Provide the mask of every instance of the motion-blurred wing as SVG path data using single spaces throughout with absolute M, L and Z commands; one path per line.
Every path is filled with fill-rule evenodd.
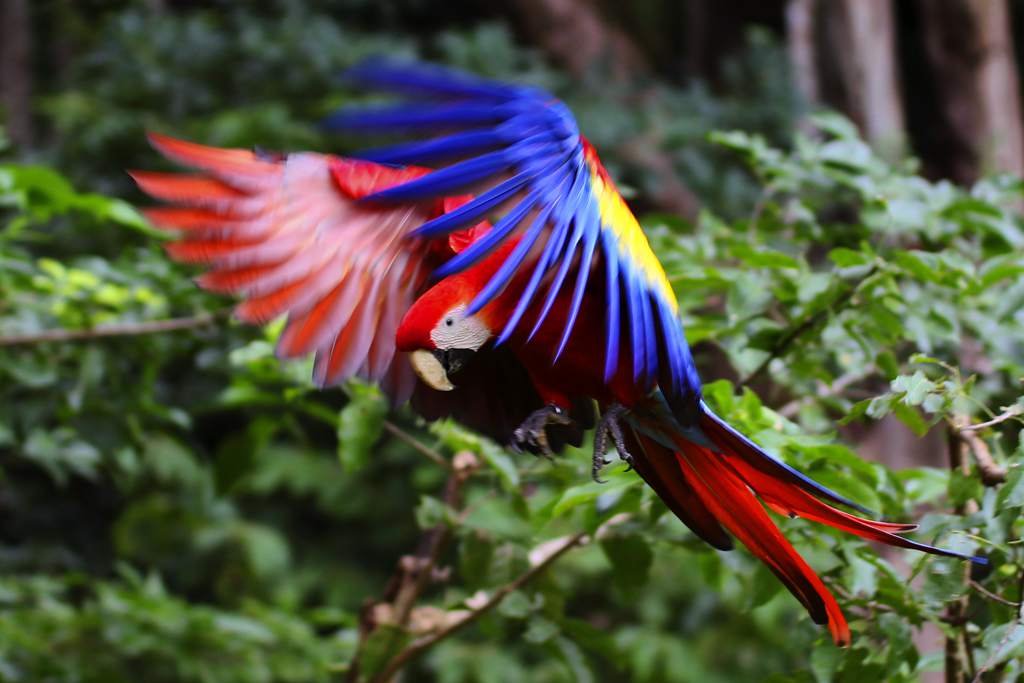
M 522 324 L 532 338 L 564 287 L 572 302 L 553 361 L 564 351 L 587 288 L 593 264 L 603 263 L 607 306 L 604 374 L 609 380 L 618 366 L 621 340 L 627 344 L 636 381 L 658 382 L 679 417 L 693 418 L 701 387 L 677 314 L 677 304 L 672 288 L 648 241 L 566 106 L 542 90 L 488 81 L 430 66 L 372 62 L 355 68 L 347 75 L 357 83 L 410 96 L 412 101 L 395 106 L 342 111 L 326 121 L 329 127 L 359 131 L 374 130 L 437 134 L 433 137 L 365 152 L 359 157 L 380 163 L 429 164 L 439 169 L 369 196 L 377 205 L 394 205 L 473 189 L 474 199 L 418 228 L 414 234 L 433 237 L 463 228 L 495 212 L 503 214 L 490 231 L 448 261 L 434 274 L 440 277 L 468 268 L 514 234 L 523 237 L 506 261 L 470 306 L 470 313 L 481 308 L 508 284 L 521 268 L 533 269 L 514 312 L 498 339 L 499 344 Z M 539 311 L 534 319 L 524 320 L 527 310 Z
M 179 232 L 182 238 L 167 245 L 167 252 L 178 261 L 207 264 L 211 270 L 197 279 L 205 289 L 240 294 L 246 299 L 235 309 L 238 319 L 260 324 L 287 313 L 288 319 L 276 351 L 284 358 L 316 353 L 314 379 L 322 385 L 337 383 L 354 375 L 379 383 L 397 404 L 410 397 L 416 381 L 407 362 L 395 362 L 394 336 L 402 316 L 425 286 L 430 269 L 442 261 L 439 251 L 409 237 L 414 230 L 439 212 L 438 203 L 407 202 L 394 207 L 357 201 L 368 194 L 426 174 L 425 169 L 393 169 L 370 163 L 311 153 L 299 153 L 281 157 L 264 156 L 245 150 L 213 148 L 150 134 L 152 145 L 171 160 L 202 170 L 198 175 L 135 172 L 131 174 L 143 191 L 174 206 L 152 208 L 144 212 L 155 226 Z

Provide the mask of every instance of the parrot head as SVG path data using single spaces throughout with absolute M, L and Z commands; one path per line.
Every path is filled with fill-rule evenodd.
M 473 355 L 493 337 L 493 333 L 482 312 L 467 316 L 468 306 L 475 292 L 458 279 L 450 278 L 442 281 L 429 290 L 412 305 L 403 318 L 396 333 L 396 346 L 399 351 L 410 353 L 410 361 L 416 374 L 431 388 L 441 391 L 452 391 L 455 387 L 450 378 L 466 365 Z

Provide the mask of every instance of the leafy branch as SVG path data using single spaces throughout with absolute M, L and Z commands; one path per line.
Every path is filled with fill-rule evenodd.
M 852 282 L 838 293 L 828 304 L 805 316 L 789 328 L 779 337 L 768 351 L 768 354 L 757 367 L 739 382 L 743 385 L 747 385 L 759 378 L 765 372 L 772 361 L 788 352 L 791 346 L 806 333 L 815 328 L 830 314 L 834 314 L 846 308 L 853 300 L 855 296 L 862 288 L 878 271 L 878 266 L 874 265 L 858 279 Z

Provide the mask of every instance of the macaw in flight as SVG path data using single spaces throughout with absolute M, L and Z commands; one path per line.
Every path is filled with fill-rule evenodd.
M 362 133 L 402 132 L 415 139 L 346 158 L 307 152 L 284 155 L 207 147 L 151 133 L 152 145 L 171 160 L 201 170 L 201 174 L 132 173 L 141 190 L 172 205 L 145 211 L 152 224 L 181 234 L 166 249 L 174 260 L 210 265 L 197 282 L 202 288 L 244 296 L 235 313 L 243 322 L 262 323 L 288 315 L 276 352 L 284 359 L 315 353 L 314 380 L 326 387 L 354 376 L 380 384 L 396 405 L 411 399 L 413 408 L 429 420 L 449 416 L 496 439 L 536 453 L 551 454 L 567 443 L 579 446 L 585 429 L 595 428 L 593 470 L 597 479 L 610 443 L 685 525 L 715 549 L 730 550 L 735 536 L 772 570 L 819 624 L 827 624 L 836 643 L 848 644 L 851 632 L 833 595 L 779 531 L 766 510 L 806 518 L 884 544 L 984 562 L 903 537 L 917 525 L 874 521 L 840 510 L 836 505 L 868 512 L 779 460 L 728 425 L 702 401 L 700 381 L 677 312 L 676 294 L 641 228 L 565 104 L 538 88 L 485 80 L 433 66 L 370 61 L 347 72 L 353 83 L 404 96 L 400 104 L 342 111 L 328 119 L 329 127 Z

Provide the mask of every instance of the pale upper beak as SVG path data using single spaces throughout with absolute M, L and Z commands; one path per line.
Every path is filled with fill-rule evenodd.
M 452 349 L 415 350 L 411 355 L 410 360 L 416 374 L 429 386 L 440 391 L 450 391 L 456 388 L 450 379 L 450 375 L 455 375 L 467 365 L 475 353 L 472 349 L 450 348 Z
M 433 389 L 440 391 L 450 391 L 456 388 L 449 379 L 445 368 L 436 354 L 430 351 L 419 349 L 411 353 L 410 360 L 412 367 L 421 380 Z

